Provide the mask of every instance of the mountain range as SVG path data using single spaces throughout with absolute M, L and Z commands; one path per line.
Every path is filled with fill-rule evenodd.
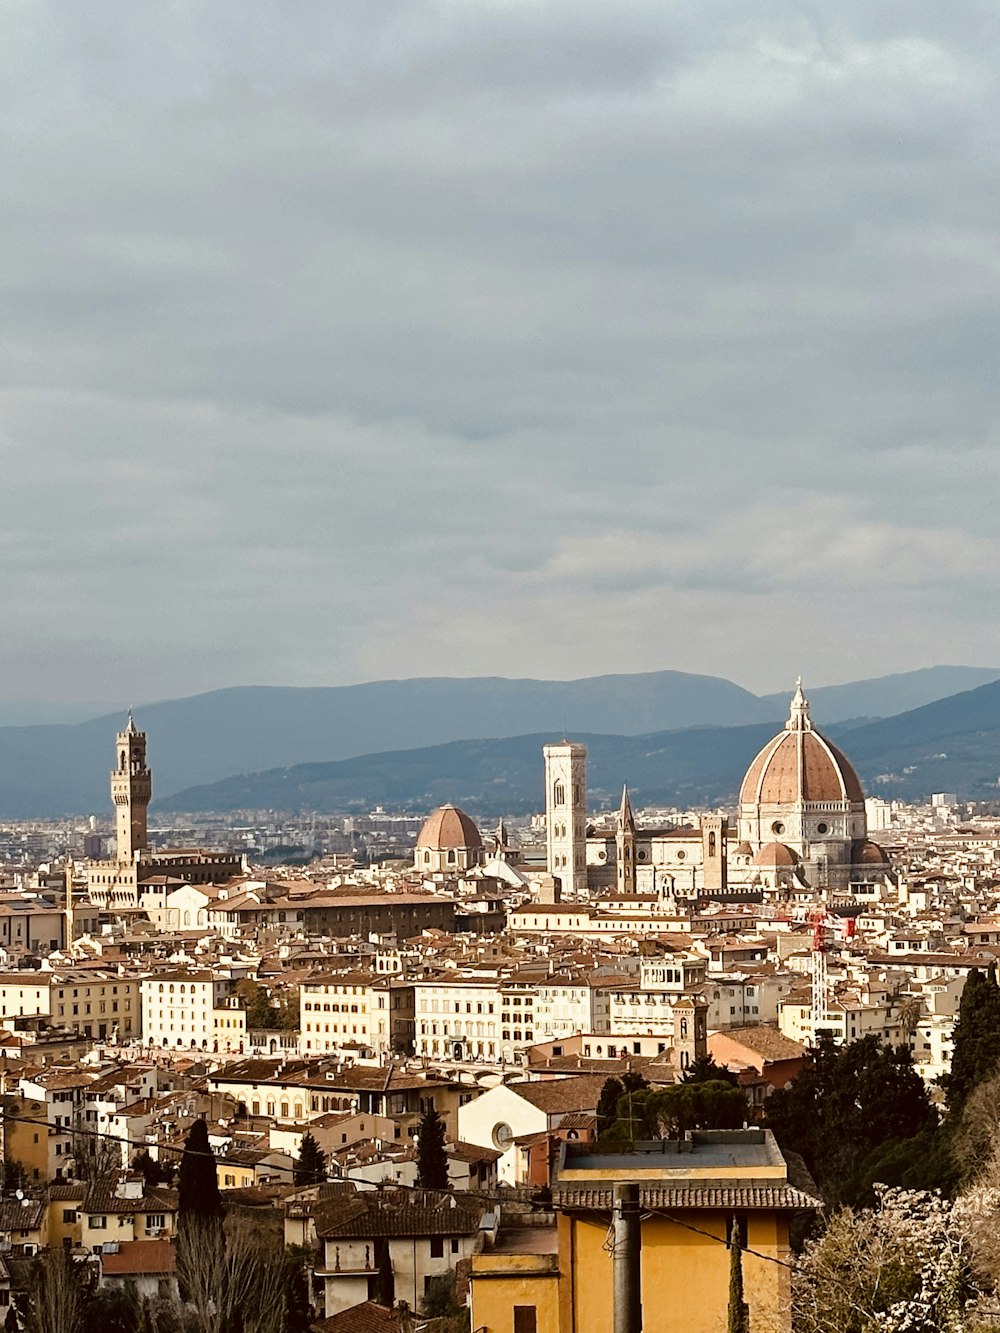
M 192 788 L 202 792 L 198 800 L 234 801 L 237 807 L 254 803 L 208 789 L 229 779 L 251 791 L 249 774 L 268 779 L 257 788 L 273 793 L 260 808 L 312 806 L 319 787 L 289 803 L 277 798 L 300 781 L 302 765 L 316 771 L 347 764 L 321 781 L 334 783 L 337 808 L 368 801 L 368 791 L 393 792 L 371 798 L 384 804 L 434 804 L 433 792 L 460 801 L 462 783 L 494 785 L 482 794 L 484 808 L 497 809 L 505 792 L 525 809 L 537 804 L 538 745 L 563 735 L 592 738 L 594 780 L 603 782 L 603 753 L 608 752 L 608 783 L 619 770 L 634 783 L 647 754 L 650 791 L 659 790 L 671 765 L 679 789 L 695 794 L 727 790 L 737 779 L 753 735 L 770 735 L 786 713 L 789 693 L 761 697 L 723 678 L 670 671 L 564 681 L 422 678 L 329 688 L 240 687 L 146 705 L 136 712 L 136 723 L 148 733 L 155 796 L 161 809 L 194 809 Z M 115 732 L 125 723 L 122 712 L 81 723 L 0 727 L 0 818 L 25 818 L 106 812 Z M 913 708 L 1000 677 L 1000 669 L 938 667 L 809 691 L 818 724 L 852 726 L 852 739 L 873 723 L 858 721 Z M 297 776 L 274 779 L 273 770 Z M 446 762 L 436 779 L 432 765 Z
M 465 741 L 246 775 L 179 793 L 159 804 L 163 811 L 274 809 L 297 812 L 363 810 L 379 803 L 387 808 L 425 810 L 450 800 L 478 816 L 525 813 L 543 806 L 541 746 L 553 739 L 551 732 L 502 739 Z M 952 791 L 969 800 L 1000 799 L 1000 680 L 884 720 L 858 725 L 839 723 L 823 729 L 839 743 L 857 769 L 868 794 L 907 800 L 927 799 L 933 792 Z M 627 781 L 636 805 L 724 805 L 734 802 L 744 772 L 779 724 L 773 722 L 740 727 L 697 727 L 637 736 L 573 733 L 588 746 L 588 800 L 591 808 L 614 808 Z

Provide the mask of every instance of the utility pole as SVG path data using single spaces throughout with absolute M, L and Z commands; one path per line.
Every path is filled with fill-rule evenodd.
M 639 1192 L 638 1183 L 615 1183 L 613 1194 L 613 1280 L 614 1318 L 613 1333 L 641 1333 L 642 1326 L 640 1261 L 641 1253 Z

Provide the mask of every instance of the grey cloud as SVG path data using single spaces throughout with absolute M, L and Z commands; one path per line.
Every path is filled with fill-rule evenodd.
M 792 615 L 812 679 L 843 678 L 857 663 L 854 618 L 886 631 L 863 674 L 940 660 L 1000 661 L 1000 636 L 981 616 L 994 564 L 997 270 L 995 13 L 976 5 L 744 4 L 318 4 L 220 4 L 24 6 L 6 31 L 4 215 L 0 222 L 0 458 L 6 473 L 0 544 L 9 573 L 0 608 L 17 641 L 2 654 L 9 697 L 105 698 L 113 643 L 116 684 L 135 699 L 252 680 L 316 682 L 435 672 L 569 675 L 666 666 L 728 674 L 764 690 L 789 673 L 774 657 L 775 636 Z M 124 605 L 134 642 L 118 645 Z

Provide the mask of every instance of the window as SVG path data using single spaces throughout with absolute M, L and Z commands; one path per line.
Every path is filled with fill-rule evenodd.
M 444 1254 L 444 1245 L 443 1238 L 439 1237 L 434 1237 L 430 1239 L 430 1258 L 443 1258 Z
M 70 1208 L 64 1208 L 62 1211 L 62 1220 L 64 1224 L 75 1224 L 77 1220 L 77 1210 Z
M 159 1231 L 165 1229 L 165 1214 L 147 1214 L 146 1227 L 147 1232 Z
M 513 1307 L 513 1333 L 537 1333 L 536 1305 L 529 1306 L 519 1305 Z
M 91 1229 L 106 1229 L 107 1225 L 107 1217 L 102 1215 L 103 1216 L 91 1216 L 89 1219 L 89 1224 Z

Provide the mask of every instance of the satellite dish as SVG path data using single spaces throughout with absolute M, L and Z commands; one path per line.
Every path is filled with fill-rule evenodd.
M 24 1192 L 20 1189 L 15 1190 L 15 1197 L 19 1200 L 24 1200 Z

